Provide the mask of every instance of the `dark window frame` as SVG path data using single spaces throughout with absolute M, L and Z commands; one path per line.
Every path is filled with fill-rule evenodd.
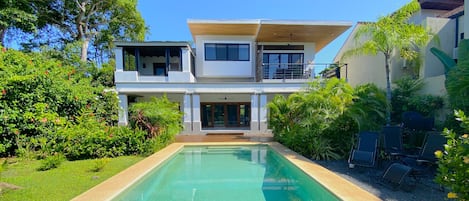
M 204 49 L 205 61 L 250 61 L 250 44 L 246 43 L 238 43 L 240 44 L 234 43 L 205 43 L 204 45 Z M 213 50 L 214 50 L 215 58 L 208 58 L 207 55 L 207 46 L 212 46 Z M 242 56 L 240 53 L 240 47 L 242 46 L 247 46 L 247 55 Z M 218 55 L 217 52 L 218 54 L 217 48 L 219 50 L 223 50 L 224 48 L 224 55 Z M 245 59 L 240 59 L 244 57 L 244 56 L 248 57 Z M 230 52 L 231 49 L 231 51 L 235 50 L 237 52 Z M 236 55 L 236 58 L 233 58 L 233 55 Z

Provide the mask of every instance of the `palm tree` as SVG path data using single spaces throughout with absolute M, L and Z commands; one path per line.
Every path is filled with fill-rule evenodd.
M 410 60 L 417 58 L 419 55 L 418 48 L 426 44 L 430 38 L 430 34 L 422 25 L 412 24 L 408 23 L 410 17 L 415 13 L 420 10 L 420 5 L 417 0 L 413 0 L 404 6 L 393 14 L 379 18 L 377 22 L 371 23 L 366 23 L 362 26 L 358 28 L 354 39 L 357 43 L 356 47 L 346 52 L 342 58 L 357 55 L 376 55 L 380 53 L 384 54 L 385 60 L 386 84 L 386 98 L 388 106 L 386 112 L 386 123 L 389 125 L 391 121 L 391 109 L 390 105 L 392 96 L 391 91 L 390 74 L 391 58 L 392 54 L 395 50 L 399 51 L 402 58 Z

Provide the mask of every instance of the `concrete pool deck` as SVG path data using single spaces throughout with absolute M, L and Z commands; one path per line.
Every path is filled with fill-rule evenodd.
M 172 144 L 123 171 L 74 198 L 73 201 L 99 201 L 110 200 L 132 184 L 137 181 L 150 171 L 165 161 L 185 146 L 204 145 L 249 145 L 266 144 L 268 145 L 298 167 L 304 172 L 327 188 L 338 197 L 343 200 L 352 201 L 365 201 L 381 200 L 381 199 L 332 172 L 318 164 L 313 162 L 306 158 L 290 150 L 277 142 L 254 142 L 245 140 L 237 142 L 177 142 Z

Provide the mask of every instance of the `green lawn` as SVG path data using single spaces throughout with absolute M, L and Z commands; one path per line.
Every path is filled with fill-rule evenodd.
M 36 169 L 40 166 L 40 162 L 35 160 L 22 160 L 9 164 L 6 169 L 1 174 L 0 181 L 16 185 L 22 187 L 22 189 L 16 190 L 4 190 L 0 196 L 0 200 L 5 201 L 21 200 L 54 201 L 60 201 L 69 200 L 130 166 L 143 159 L 143 157 L 137 156 L 126 156 L 111 159 L 101 172 L 92 172 L 91 170 L 96 162 L 92 160 L 70 161 L 66 161 L 61 164 L 59 168 L 46 171 L 37 171 Z

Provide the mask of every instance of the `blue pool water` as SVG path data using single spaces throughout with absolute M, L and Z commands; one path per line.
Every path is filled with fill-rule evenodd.
M 288 161 L 266 145 L 256 145 L 254 146 L 188 146 L 157 168 L 152 171 L 115 198 L 112 200 L 133 201 L 147 201 L 151 200 L 166 201 L 268 201 L 303 200 L 340 200 Z

